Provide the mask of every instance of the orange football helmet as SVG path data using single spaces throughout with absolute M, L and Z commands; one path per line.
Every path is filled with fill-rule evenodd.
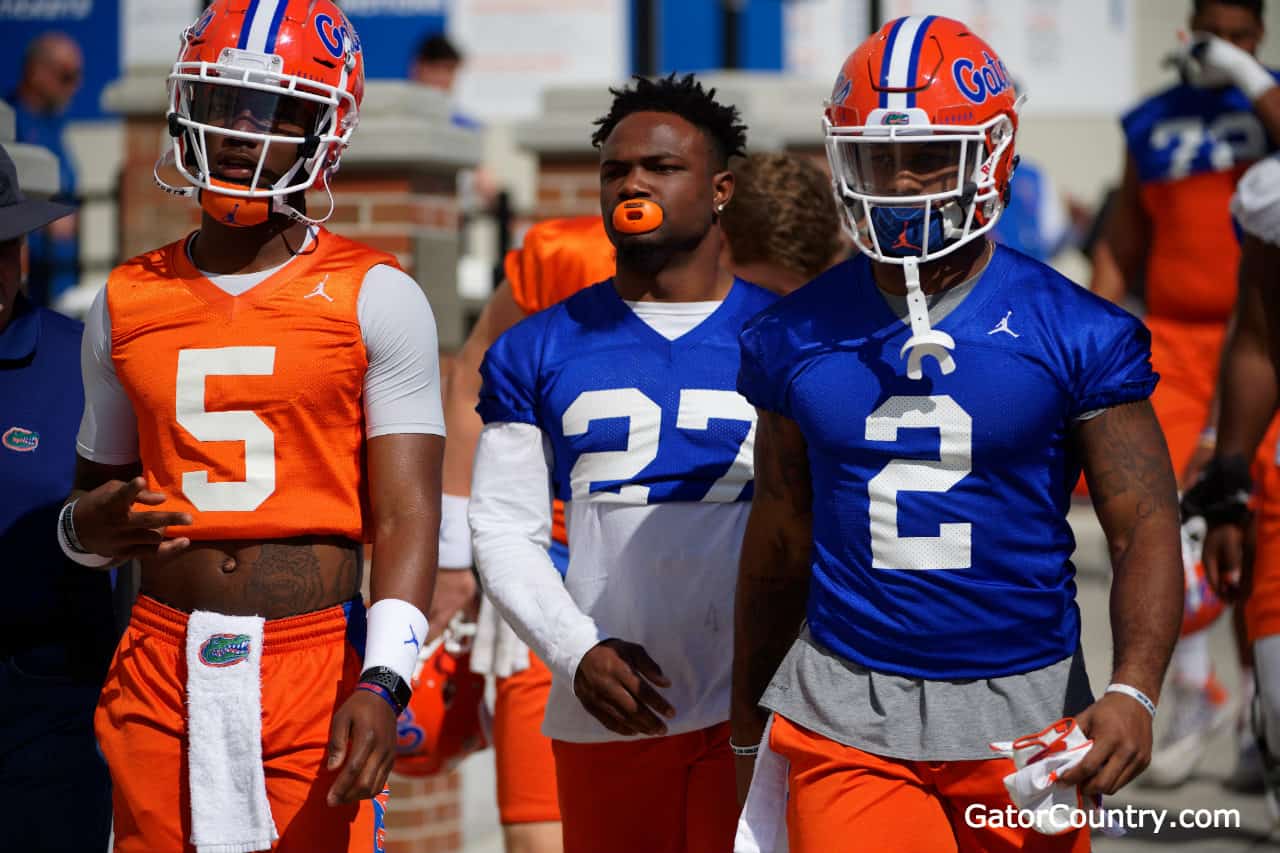
M 234 200 L 247 211 L 256 210 L 258 222 L 271 212 L 283 212 L 301 221 L 320 222 L 309 218 L 285 203 L 286 197 L 322 182 L 325 189 L 357 125 L 364 84 L 362 46 L 355 29 L 332 0 L 216 0 L 183 34 L 181 50 L 168 78 L 169 105 L 168 118 L 172 146 L 156 165 L 156 181 L 162 188 L 179 195 L 210 194 Z M 209 136 L 242 140 L 245 154 L 232 176 L 219 176 L 219 164 L 209 162 Z M 281 145 L 297 146 L 293 165 L 277 176 L 265 170 L 270 148 Z M 176 188 L 160 178 L 159 169 L 171 161 L 189 186 Z M 231 216 L 230 224 L 253 224 Z
M 491 717 L 485 702 L 485 677 L 471 671 L 471 646 L 476 630 L 476 623 L 464 621 L 460 613 L 455 615 L 439 639 L 422 648 L 412 680 L 413 692 L 409 703 L 397 721 L 397 756 L 394 766 L 395 772 L 408 776 L 429 776 L 449 770 L 469 755 L 488 746 L 491 741 Z
M 861 251 L 881 262 L 904 264 L 908 258 L 921 262 L 943 256 L 991 229 L 1006 205 L 1010 178 L 1015 167 L 1014 142 L 1021 99 L 1016 97 L 1008 71 L 993 50 L 961 22 L 931 15 L 905 17 L 889 22 L 845 59 L 824 114 L 826 146 L 836 197 L 845 228 Z

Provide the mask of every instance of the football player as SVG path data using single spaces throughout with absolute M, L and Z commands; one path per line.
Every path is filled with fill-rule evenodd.
M 1179 623 L 1181 596 L 1176 490 L 1168 454 L 1148 399 L 1157 379 L 1149 364 L 1149 337 L 1139 321 L 1041 264 L 988 239 L 1008 197 L 1018 109 L 1005 67 L 994 50 L 960 22 L 932 15 L 892 20 L 848 56 L 825 112 L 826 142 L 839 208 L 861 256 L 836 266 L 752 320 L 743 332 L 740 390 L 758 409 L 757 487 L 742 549 L 736 608 L 732 735 L 745 784 L 772 710 L 767 746 L 787 763 L 787 792 L 768 797 L 784 812 L 792 852 L 824 851 L 851 837 L 864 849 L 927 853 L 988 850 L 1079 851 L 1090 849 L 1087 829 L 1052 835 L 963 819 L 967 807 L 1007 808 L 1013 760 L 994 756 L 990 744 L 1030 734 L 1071 714 L 1093 743 L 1083 760 L 1060 779 L 1087 795 L 1114 792 L 1146 766 L 1155 704 Z M 1112 602 L 1115 667 L 1106 694 L 1094 703 L 1083 667 L 1067 508 L 1082 466 L 1114 557 Z
M 1280 334 L 1280 302 L 1274 272 L 1280 259 L 1280 161 L 1273 156 L 1255 165 L 1241 179 L 1231 209 L 1244 234 L 1237 304 L 1226 342 L 1219 391 L 1221 402 L 1220 431 L 1216 451 L 1197 483 L 1184 496 L 1184 512 L 1204 517 L 1208 525 L 1204 547 L 1204 565 L 1210 580 L 1223 599 L 1243 602 L 1248 639 L 1253 655 L 1257 691 L 1250 717 L 1258 741 L 1268 806 L 1274 819 L 1280 820 L 1280 465 L 1274 440 L 1264 438 L 1279 402 L 1275 342 Z M 1256 499 L 1256 548 L 1246 548 L 1247 529 L 1251 520 L 1249 497 L 1256 485 L 1259 493 Z M 1256 459 L 1265 455 L 1267 464 L 1259 466 Z M 1261 472 L 1255 484 L 1251 469 Z
M 1262 66 L 1254 55 L 1263 36 L 1262 0 L 1194 0 L 1189 26 L 1193 36 L 1175 59 L 1183 81 L 1146 99 L 1125 115 L 1126 165 L 1120 189 L 1096 251 L 1091 289 L 1115 302 L 1124 302 L 1127 290 L 1145 282 L 1146 323 L 1152 335 L 1152 361 L 1162 380 L 1151 400 L 1184 489 L 1214 448 L 1217 418 L 1214 389 L 1226 322 L 1234 302 L 1240 250 L 1227 210 L 1236 182 L 1250 164 L 1274 150 L 1280 137 L 1280 93 L 1275 72 Z M 1213 733 L 1231 724 L 1231 699 L 1212 671 L 1207 631 L 1223 607 L 1204 584 L 1193 540 L 1189 542 L 1184 627 L 1172 664 L 1171 724 L 1164 729 L 1145 782 L 1177 785 L 1191 775 Z
M 485 351 L 501 333 L 522 318 L 557 303 L 581 289 L 614 275 L 614 251 L 599 215 L 542 221 L 530 227 L 520 248 L 510 251 L 504 261 L 505 279 L 490 300 L 451 369 L 445 395 L 446 422 L 450 438 L 446 449 L 439 580 L 429 619 L 443 625 L 451 613 L 467 606 L 476 589 L 469 570 L 472 560 L 466 513 L 474 448 L 483 424 L 474 411 L 481 386 L 479 368 Z M 809 159 L 785 153 L 756 153 L 734 163 L 735 192 L 719 219 L 724 237 L 720 263 L 740 277 L 780 294 L 792 291 L 828 267 L 843 249 L 838 218 L 829 190 L 829 178 Z M 482 607 L 474 668 L 497 677 L 494 722 L 498 805 L 507 853 L 555 853 L 562 845 L 551 742 L 539 732 L 552 677 L 544 664 L 519 641 L 486 602 Z M 553 503 L 551 558 L 563 575 L 568 558 L 561 501 Z M 415 703 L 428 699 L 415 693 Z
M 483 364 L 479 412 L 485 423 L 477 451 L 469 514 L 477 565 L 488 597 L 553 674 L 542 731 L 552 739 L 565 851 L 726 851 L 731 849 L 737 811 L 727 728 L 730 618 L 734 568 L 751 490 L 752 409 L 732 388 L 738 367 L 736 337 L 747 320 L 774 300 L 773 295 L 720 269 L 720 215 L 733 196 L 735 178 L 726 164 L 746 143 L 736 109 L 721 104 L 691 76 L 637 82 L 619 91 L 593 137 L 600 153 L 601 207 L 617 255 L 615 275 L 512 327 L 490 347 Z M 565 501 L 570 559 L 563 580 L 548 556 L 552 495 Z
M 306 190 L 325 191 L 356 126 L 363 89 L 363 51 L 355 31 L 332 0 L 216 0 L 182 36 L 181 53 L 169 76 L 168 122 L 173 147 L 158 168 L 175 167 L 182 180 L 162 186 L 196 200 L 203 210 L 198 231 L 116 267 L 88 315 L 82 355 L 86 408 L 78 439 L 77 488 L 61 514 L 58 533 L 67 554 L 85 565 L 104 567 L 135 557 L 141 559 L 141 596 L 115 656 L 97 713 L 96 731 L 113 780 L 115 850 L 381 850 L 384 787 L 394 758 L 397 716 L 407 702 L 435 575 L 443 433 L 434 319 L 422 291 L 391 257 L 331 233 L 319 225 L 329 212 L 308 210 Z M 362 544 L 369 540 L 377 556 L 368 615 L 360 599 Z

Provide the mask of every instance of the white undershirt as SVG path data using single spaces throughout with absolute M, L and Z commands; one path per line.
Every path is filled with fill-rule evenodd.
M 721 305 L 721 301 L 679 302 L 632 301 L 624 300 L 636 315 L 657 332 L 670 340 L 675 340 L 696 327 Z
M 437 336 L 434 316 L 423 291 L 411 277 L 395 267 L 378 264 L 367 270 L 357 301 L 357 316 L 368 359 L 363 398 L 367 439 L 388 434 L 445 434 L 440 391 Z M 111 355 L 111 321 L 104 288 L 99 291 L 85 319 L 85 331 L 80 355 L 85 394 L 85 408 L 77 440 L 77 450 L 82 457 L 102 464 L 124 465 L 139 460 L 136 416 L 131 403 L 118 378 Z M 292 262 L 293 258 L 277 267 L 255 273 L 231 275 L 205 275 L 216 286 L 231 295 L 242 295 Z
M 673 684 L 661 691 L 678 712 L 667 724 L 669 734 L 696 731 L 728 719 L 732 650 L 733 599 L 739 554 L 749 508 L 749 503 L 677 502 L 639 505 L 586 500 L 569 501 L 566 510 L 571 565 L 564 579 L 550 562 L 552 453 L 549 440 L 537 425 L 507 422 L 485 425 L 476 453 L 469 512 L 475 558 L 488 597 L 517 633 L 551 668 L 553 680 L 542 731 L 549 737 L 572 742 L 601 742 L 621 739 L 590 716 L 573 693 L 573 679 L 583 655 L 601 640 L 612 637 L 642 644 Z M 632 304 L 633 311 L 670 340 L 690 330 L 722 303 L 645 303 Z

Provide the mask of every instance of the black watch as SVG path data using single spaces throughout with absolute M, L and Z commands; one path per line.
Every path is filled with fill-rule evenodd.
M 359 682 L 380 686 L 389 692 L 396 706 L 397 717 L 402 713 L 409 703 L 412 691 L 408 683 L 391 668 L 382 666 L 368 668 L 360 674 Z

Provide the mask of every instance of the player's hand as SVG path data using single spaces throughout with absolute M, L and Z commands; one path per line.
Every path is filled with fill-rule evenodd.
M 1229 41 L 1207 32 L 1194 32 L 1189 35 L 1180 34 L 1181 47 L 1165 58 L 1165 65 L 1175 67 L 1184 82 L 1198 88 L 1238 87 L 1251 101 L 1257 99 L 1261 93 L 1276 84 L 1269 72 L 1253 55 Z
M 607 639 L 596 645 L 584 655 L 575 674 L 573 687 L 575 693 L 587 711 L 609 730 L 621 735 L 664 735 L 668 730 L 659 715 L 670 719 L 676 711 L 657 691 L 655 687 L 670 688 L 671 683 L 641 645 L 617 639 Z
M 328 740 L 326 770 L 342 769 L 327 795 L 328 806 L 334 806 L 374 797 L 385 788 L 396 754 L 396 717 L 392 708 L 382 697 L 365 690 L 356 690 L 342 705 L 334 716 Z
M 457 612 L 462 611 L 466 620 L 472 622 L 476 620 L 481 602 L 480 591 L 473 572 L 469 570 L 442 569 L 437 571 L 433 595 L 427 616 L 430 629 L 422 645 L 428 645 L 442 633 Z
M 127 482 L 112 480 L 81 496 L 75 504 L 72 518 L 77 538 L 86 550 L 118 561 L 147 556 L 170 556 L 188 547 L 191 541 L 185 537 L 166 539 L 165 528 L 171 525 L 191 525 L 191 514 L 178 512 L 134 511 L 134 504 L 153 506 L 163 503 L 166 498 L 162 493 L 147 490 L 145 477 L 138 476 Z
M 1239 600 L 1243 587 L 1243 569 L 1245 562 L 1245 529 L 1239 524 L 1223 523 L 1209 528 L 1205 536 L 1202 553 L 1202 562 L 1208 583 L 1222 601 L 1228 603 Z
M 1061 776 L 1060 784 L 1071 786 L 1078 785 L 1085 796 L 1113 794 L 1141 773 L 1149 765 L 1152 749 L 1152 717 L 1136 699 L 1123 694 L 1111 693 L 1104 696 L 1075 718 L 1082 731 L 1093 740 L 1093 746 L 1080 763 Z

